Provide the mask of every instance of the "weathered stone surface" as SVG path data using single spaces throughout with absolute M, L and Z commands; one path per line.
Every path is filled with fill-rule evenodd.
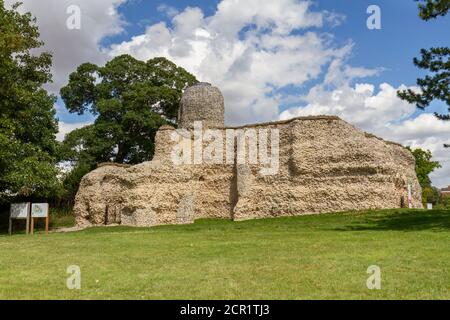
M 218 88 L 212 86 L 208 83 L 199 83 L 187 89 L 184 93 L 181 102 L 181 107 L 179 113 L 179 124 L 180 128 L 192 128 L 195 121 L 202 121 L 205 127 L 213 127 L 224 128 L 224 99 L 222 94 Z
M 271 124 L 280 130 L 280 167 L 278 173 L 272 176 L 261 176 L 259 165 L 174 165 L 170 157 L 171 143 L 165 139 L 171 130 L 158 133 L 158 137 L 167 143 L 167 150 L 158 145 L 154 161 L 130 167 L 103 166 L 84 176 L 77 195 L 75 209 L 78 224 L 83 226 L 119 223 L 136 226 L 149 226 L 167 224 L 189 223 L 198 218 L 231 218 L 237 220 L 268 217 L 377 208 L 398 208 L 407 202 L 407 182 L 411 182 L 413 186 L 413 207 L 421 208 L 420 189 L 414 171 L 414 159 L 410 152 L 401 146 L 370 136 L 337 118 L 332 120 L 325 118 L 323 120 L 295 119 L 287 123 Z
M 233 128 L 243 132 L 260 135 L 260 129 L 277 129 L 279 133 L 279 170 L 273 175 L 262 175 L 261 165 L 233 162 L 227 164 L 225 153 L 220 165 L 205 161 L 201 164 L 175 164 L 171 158 L 176 142 L 172 138 L 175 128 L 168 126 L 162 127 L 157 134 L 154 160 L 134 166 L 103 165 L 88 174 L 82 179 L 76 199 L 75 210 L 77 225 L 81 227 L 116 224 L 135 226 L 147 226 L 190 223 L 199 218 L 224 218 L 237 220 L 369 209 L 396 208 L 407 205 L 407 184 L 411 183 L 413 194 L 412 204 L 414 208 L 421 208 L 421 190 L 415 174 L 415 160 L 411 153 L 400 145 L 386 141 L 364 132 L 336 117 L 318 116 L 298 118 L 292 120 Z M 226 129 L 220 129 L 225 141 Z M 269 145 L 273 137 L 269 136 Z M 190 141 L 194 143 L 193 134 Z M 195 119 L 191 117 L 189 123 Z

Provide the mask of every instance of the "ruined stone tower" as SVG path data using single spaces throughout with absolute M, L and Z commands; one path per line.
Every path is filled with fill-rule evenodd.
M 212 86 L 208 83 L 202 82 L 186 89 L 181 100 L 181 106 L 179 112 L 179 128 L 193 128 L 194 122 L 197 121 L 202 121 L 203 127 L 218 128 L 224 128 L 224 99 L 222 94 L 218 88 Z
M 421 189 L 415 173 L 415 160 L 411 152 L 399 144 L 387 141 L 365 132 L 334 116 L 316 116 L 295 118 L 290 120 L 243 126 L 234 128 L 224 127 L 224 99 L 219 89 L 205 83 L 200 83 L 187 89 L 183 95 L 179 117 L 179 131 L 171 126 L 162 126 L 156 135 L 154 160 L 129 167 L 105 164 L 83 177 L 76 197 L 74 210 L 78 226 L 117 224 L 136 226 L 147 226 L 190 223 L 200 218 L 217 218 L 241 220 L 356 210 L 398 208 L 404 205 L 408 196 L 408 183 L 412 186 L 412 207 L 421 208 Z M 205 153 L 200 153 L 204 161 L 180 164 L 173 161 L 173 152 L 180 146 L 179 140 L 174 139 L 180 131 L 187 137 L 183 145 L 195 146 L 196 142 L 205 147 L 211 146 L 211 140 L 196 136 L 193 126 L 195 121 L 202 121 L 203 132 L 214 131 L 219 134 L 219 144 L 225 140 L 226 133 L 239 131 L 244 135 L 255 136 L 257 150 L 266 139 L 260 139 L 265 131 L 276 131 L 279 148 L 276 173 L 268 176 L 261 173 L 262 163 L 240 163 L 235 160 L 225 161 L 226 151 L 219 162 L 209 163 L 205 161 Z

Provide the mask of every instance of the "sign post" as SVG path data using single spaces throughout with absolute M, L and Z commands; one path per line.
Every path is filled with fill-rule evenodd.
M 35 219 L 41 218 L 45 218 L 45 230 L 46 234 L 48 234 L 49 220 L 49 207 L 48 203 L 34 203 L 32 204 L 31 213 L 31 234 L 35 233 L 34 232 L 34 225 Z
M 29 230 L 31 211 L 31 203 L 18 203 L 14 204 L 11 204 L 10 210 L 9 227 L 9 234 L 12 235 L 12 220 L 15 219 L 20 220 L 18 219 L 26 220 L 26 234 L 29 234 Z

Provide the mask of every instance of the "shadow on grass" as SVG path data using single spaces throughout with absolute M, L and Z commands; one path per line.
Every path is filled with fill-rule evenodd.
M 9 207 L 4 206 L 0 206 L 0 234 L 6 234 L 8 233 L 9 219 Z
M 446 231 L 450 231 L 450 210 L 437 210 L 427 211 L 423 210 L 405 211 L 398 210 L 388 214 L 375 212 L 363 216 L 360 220 L 356 221 L 350 225 L 334 229 L 337 231 L 395 231 L 418 231 L 427 230 Z

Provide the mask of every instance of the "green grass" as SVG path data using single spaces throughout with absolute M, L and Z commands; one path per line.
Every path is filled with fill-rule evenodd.
M 215 220 L 203 220 L 187 226 L 167 226 L 151 228 L 129 228 L 125 227 L 95 228 L 73 233 L 28 236 L 20 234 L 12 236 L 0 235 L 0 299 L 39 299 L 229 299 L 450 299 L 450 211 L 386 210 L 357 213 L 347 213 L 238 222 Z M 81 267 L 82 290 L 66 289 L 66 270 L 69 265 L 77 265 Z M 378 264 L 382 273 L 382 290 L 370 290 L 366 288 L 367 267 Z

